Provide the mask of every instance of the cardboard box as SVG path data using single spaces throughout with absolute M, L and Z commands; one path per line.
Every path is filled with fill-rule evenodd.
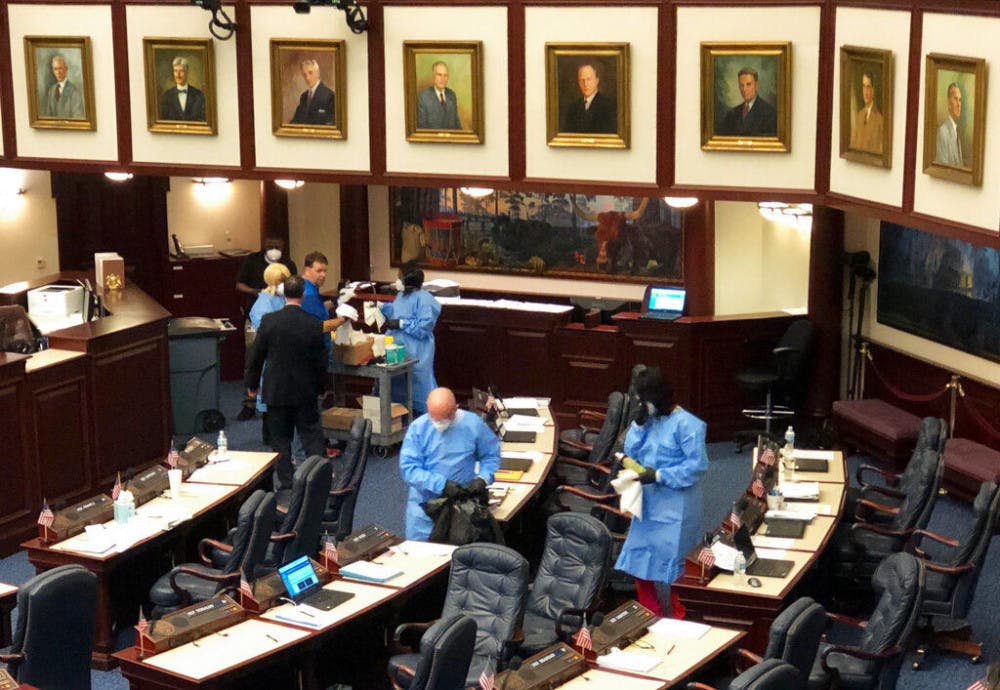
M 372 429 L 373 433 L 390 433 L 401 430 L 403 425 L 403 417 L 408 413 L 408 409 L 404 405 L 397 403 L 391 403 L 390 413 L 392 418 L 390 432 L 385 432 L 381 431 L 380 408 L 380 400 L 378 396 L 362 396 L 362 409 L 364 417 L 372 421 Z
M 372 339 L 369 339 L 362 342 L 346 345 L 335 344 L 333 352 L 335 360 L 346 365 L 358 365 L 364 363 L 373 356 Z
M 322 427 L 335 430 L 350 430 L 354 419 L 362 415 L 362 410 L 357 409 L 333 407 L 323 411 L 322 416 Z

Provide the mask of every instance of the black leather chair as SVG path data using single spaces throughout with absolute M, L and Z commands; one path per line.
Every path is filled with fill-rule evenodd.
M 771 422 L 775 419 L 793 416 L 800 406 L 808 384 L 810 357 L 816 329 L 807 318 L 792 321 L 773 350 L 770 362 L 766 365 L 747 368 L 736 375 L 736 383 L 742 388 L 765 395 L 764 407 L 742 409 L 743 416 L 764 422 L 764 429 L 737 432 L 737 441 L 740 448 L 755 441 L 759 433 L 771 434 Z
M 994 482 L 984 482 L 974 501 L 972 518 L 966 525 L 964 533 L 954 540 L 929 531 L 917 530 L 910 546 L 923 561 L 926 569 L 926 588 L 920 612 L 923 623 L 914 667 L 918 669 L 930 647 L 964 654 L 976 662 L 982 657 L 982 643 L 971 639 L 971 627 L 966 619 L 1000 512 L 1000 494 Z M 932 560 L 921 547 L 924 538 L 937 543 Z M 885 584 L 876 579 L 872 587 L 879 593 Z
M 369 456 L 372 421 L 359 417 L 352 422 L 350 435 L 340 456 L 329 460 L 333 469 L 331 489 L 322 521 L 323 532 L 340 541 L 353 531 L 354 511 Z
M 467 677 L 475 646 L 477 626 L 473 619 L 462 614 L 442 621 L 432 634 L 429 630 L 421 640 L 421 652 L 418 664 L 412 671 L 412 677 L 406 687 L 393 682 L 395 689 L 404 687 L 410 690 L 465 690 Z M 407 671 L 400 669 L 403 674 Z
M 728 690 L 786 690 L 800 686 L 800 673 L 794 666 L 778 659 L 766 659 L 747 669 L 729 683 Z M 687 690 L 716 690 L 713 687 L 699 682 L 692 682 L 687 684 Z
M 883 586 L 876 608 L 867 621 L 863 623 L 834 614 L 827 614 L 832 620 L 859 628 L 861 632 L 856 644 L 849 646 L 822 642 L 809 678 L 808 689 L 815 690 L 838 688 L 861 690 L 887 690 L 895 688 L 905 651 L 918 620 L 924 593 L 925 581 L 925 567 L 917 558 L 907 553 L 896 553 L 886 558 L 880 565 L 875 577 Z
M 252 580 L 257 565 L 263 561 L 269 544 L 275 517 L 275 494 L 257 490 L 243 503 L 239 510 L 236 531 L 233 537 L 232 549 L 226 562 L 221 568 L 213 568 L 207 549 L 218 546 L 220 542 L 213 540 L 202 540 L 198 546 L 202 564 L 190 563 L 177 566 L 156 581 L 150 591 L 150 599 L 154 605 L 152 616 L 158 617 L 182 607 L 212 598 L 217 593 L 226 589 L 238 587 L 242 573 Z
M 857 487 L 848 487 L 843 514 L 848 521 L 859 519 L 869 522 L 888 522 L 891 516 L 883 512 L 866 510 L 860 501 L 867 499 L 889 507 L 898 507 L 903 497 L 912 491 L 914 483 L 918 478 L 919 463 L 915 462 L 926 448 L 942 454 L 948 435 L 948 426 L 944 419 L 933 417 L 926 417 L 922 419 L 916 445 L 908 463 L 903 472 L 898 474 L 867 464 L 860 465 L 856 472 Z M 871 481 L 877 476 L 881 479 L 881 484 Z
M 44 689 L 73 690 L 91 690 L 90 670 L 97 601 L 97 576 L 79 565 L 64 565 L 39 574 L 22 587 L 17 594 L 17 623 L 9 653 L 0 655 L 0 660 L 8 664 L 8 670 L 18 682 Z
M 582 484 L 583 480 L 576 475 L 584 476 L 589 467 L 607 458 L 621 430 L 627 395 L 615 390 L 607 396 L 607 411 L 603 414 L 588 410 L 582 410 L 578 414 L 581 426 L 560 432 L 557 461 L 561 466 L 557 465 L 556 471 L 569 483 Z M 573 467 L 582 468 L 582 472 L 573 472 Z
M 419 645 L 422 654 L 425 650 L 424 640 L 433 640 L 443 622 L 457 615 L 464 615 L 474 620 L 477 626 L 475 650 L 466 680 L 468 686 L 477 685 L 480 674 L 487 667 L 502 666 L 517 644 L 515 636 L 521 625 L 528 585 L 529 565 L 525 558 L 510 548 L 494 544 L 477 543 L 459 547 L 453 553 L 447 592 L 441 617 L 438 621 L 420 624 L 403 624 L 396 628 L 396 641 L 405 644 L 413 633 L 423 633 Z M 416 669 L 421 653 L 398 654 L 390 658 L 388 668 L 391 679 L 401 687 L 409 688 L 410 674 L 404 669 Z
M 896 507 L 884 506 L 865 498 L 859 505 L 873 511 L 885 514 L 890 520 L 884 524 L 861 522 L 840 526 L 835 538 L 836 576 L 858 582 L 867 582 L 883 559 L 893 553 L 902 551 L 916 530 L 925 528 L 930 518 L 943 474 L 944 466 L 941 454 L 931 449 L 925 449 L 911 462 L 916 464 L 912 485 Z
M 559 625 L 566 625 L 572 633 L 579 629 L 584 614 L 589 611 L 604 585 L 610 566 L 612 536 L 607 527 L 596 518 L 578 513 L 559 513 L 548 518 L 545 546 L 530 592 L 524 616 L 523 629 L 524 637 L 520 652 L 522 656 L 530 656 L 557 642 Z

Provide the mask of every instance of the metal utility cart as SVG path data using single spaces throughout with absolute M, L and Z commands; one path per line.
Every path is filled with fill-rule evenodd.
M 413 417 L 413 390 L 412 369 L 417 360 L 408 356 L 404 362 L 396 364 L 382 364 L 348 365 L 331 358 L 330 370 L 336 377 L 352 376 L 372 379 L 378 383 L 379 397 L 379 432 L 373 432 L 371 436 L 371 444 L 379 457 L 384 457 L 388 454 L 389 448 L 401 442 Z M 392 380 L 400 376 L 405 377 L 406 394 L 404 403 L 407 409 L 401 429 L 392 431 L 391 400 Z M 347 440 L 350 436 L 350 430 L 324 428 L 327 435 L 338 440 Z M 336 404 L 342 407 L 345 403 L 345 394 L 342 382 L 337 380 L 335 392 Z

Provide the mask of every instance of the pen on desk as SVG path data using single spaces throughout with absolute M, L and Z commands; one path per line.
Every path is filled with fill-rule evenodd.
M 674 644 L 672 644 L 670 648 L 667 650 L 666 655 L 668 655 L 674 651 L 676 645 Z
M 279 640 L 271 635 L 265 632 L 265 636 L 272 641 L 279 644 Z

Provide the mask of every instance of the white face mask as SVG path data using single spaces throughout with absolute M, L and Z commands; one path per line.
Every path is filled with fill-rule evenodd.
M 452 419 L 436 420 L 431 420 L 433 427 L 440 433 L 444 433 L 452 425 L 453 421 Z
M 278 261 L 281 259 L 282 253 L 280 249 L 274 248 L 270 248 L 265 253 L 265 258 L 269 263 L 273 263 Z
M 645 404 L 647 411 L 650 416 L 655 416 L 657 412 L 656 406 L 651 402 L 646 402 Z
M 404 290 L 404 286 L 402 280 L 398 278 L 397 279 L 393 285 L 397 292 L 401 292 Z
M 276 290 L 276 294 L 279 296 L 284 296 L 284 283 L 282 282 L 277 285 Z

